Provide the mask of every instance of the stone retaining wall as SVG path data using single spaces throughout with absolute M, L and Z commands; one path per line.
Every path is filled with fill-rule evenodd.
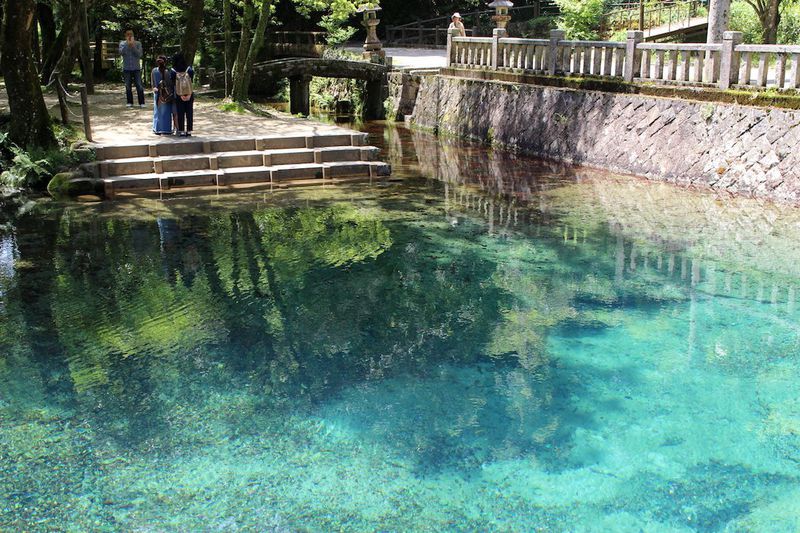
M 387 105 L 387 119 L 402 121 L 408 116 L 413 113 L 422 76 L 414 72 L 402 71 L 393 71 L 388 74 L 388 83 L 389 105 Z
M 675 183 L 727 191 L 732 193 L 800 203 L 800 127 L 800 111 L 705 103 L 647 96 L 586 91 L 441 76 L 426 76 L 421 79 L 415 110 L 410 123 L 447 134 L 494 143 L 541 157 L 590 165 Z

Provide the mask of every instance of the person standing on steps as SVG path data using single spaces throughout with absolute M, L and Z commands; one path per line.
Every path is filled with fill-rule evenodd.
M 167 69 L 167 60 L 166 56 L 162 55 L 156 59 L 156 65 L 151 74 L 151 79 L 154 98 L 154 107 L 153 132 L 157 135 L 173 135 L 173 115 L 175 107 L 174 96 L 174 85 L 170 70 Z
M 122 58 L 123 64 L 123 74 L 126 90 L 127 107 L 133 107 L 133 98 L 132 85 L 136 86 L 139 107 L 143 108 L 145 104 L 145 100 L 141 69 L 141 61 L 143 54 L 143 50 L 141 42 L 135 40 L 133 31 L 128 29 L 125 33 L 125 40 L 120 42 L 119 47 L 119 53 Z
M 194 100 L 193 83 L 194 71 L 192 67 L 187 64 L 184 56 L 181 52 L 174 56 L 172 73 L 173 81 L 175 88 L 175 102 L 177 110 L 178 119 L 177 130 L 179 136 L 186 137 L 191 137 L 193 129 L 193 106 Z
M 462 21 L 461 14 L 457 12 L 452 15 L 452 21 L 448 29 L 452 35 L 452 30 L 456 29 L 459 30 L 461 37 L 466 37 L 466 31 Z

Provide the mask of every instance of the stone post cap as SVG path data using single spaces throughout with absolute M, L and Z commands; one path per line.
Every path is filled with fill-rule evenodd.
M 741 43 L 743 40 L 743 32 L 735 31 L 724 31 L 723 34 L 723 40 L 732 40 Z
M 557 29 L 552 29 L 554 30 L 550 30 L 550 39 L 556 39 L 561 40 L 565 38 L 566 34 L 565 30 Z
M 631 30 L 627 31 L 627 39 L 642 40 L 644 39 L 644 33 L 643 31 L 635 30 Z

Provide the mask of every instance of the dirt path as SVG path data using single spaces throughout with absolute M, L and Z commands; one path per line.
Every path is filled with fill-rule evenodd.
M 277 135 L 290 135 L 340 132 L 349 130 L 296 117 L 287 114 L 261 108 L 259 114 L 248 112 L 242 113 L 221 111 L 221 100 L 202 93 L 196 95 L 194 134 L 195 138 L 229 138 Z M 160 137 L 152 134 L 153 104 L 152 94 L 147 94 L 146 108 L 126 107 L 123 85 L 97 85 L 95 95 L 90 97 L 91 118 L 94 141 L 100 144 L 124 144 L 134 142 L 159 142 L 174 141 L 176 137 Z M 60 118 L 56 94 L 47 94 L 46 101 L 53 118 Z M 71 105 L 70 121 L 82 124 L 80 105 Z M 0 98 L 0 112 L 8 112 L 7 98 Z

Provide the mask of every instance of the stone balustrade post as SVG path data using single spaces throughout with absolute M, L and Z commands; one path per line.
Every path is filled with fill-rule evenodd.
M 500 39 L 506 36 L 507 31 L 503 28 L 495 28 L 493 31 L 493 38 L 491 52 L 491 70 L 497 70 L 499 66 Z
M 550 75 L 556 75 L 561 70 L 560 66 L 558 45 L 559 41 L 564 40 L 566 36 L 565 30 L 551 30 L 550 34 L 547 54 L 548 64 L 547 73 Z
M 454 62 L 453 59 L 454 48 L 453 45 L 453 38 L 461 35 L 459 29 L 453 28 L 448 31 L 447 38 L 447 67 L 451 67 Z
M 736 52 L 736 46 L 743 43 L 743 36 L 742 32 L 730 31 L 724 31 L 723 36 L 722 47 L 720 57 L 720 74 L 718 84 L 719 88 L 725 90 L 729 89 L 733 85 L 738 83 L 738 79 L 740 67 L 740 54 Z
M 638 45 L 644 41 L 644 33 L 641 31 L 627 31 L 625 62 L 623 74 L 625 82 L 633 82 L 634 78 L 641 76 L 641 50 L 638 49 Z

